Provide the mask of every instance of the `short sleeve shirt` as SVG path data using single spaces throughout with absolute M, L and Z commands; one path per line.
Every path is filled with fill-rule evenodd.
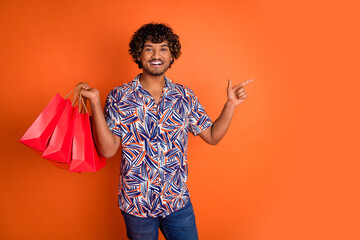
M 196 135 L 211 126 L 212 122 L 192 90 L 182 85 L 174 83 L 169 79 L 165 77 L 165 84 L 159 104 L 157 104 L 151 95 L 141 85 L 138 75 L 134 80 L 112 90 L 107 97 L 105 108 L 105 116 L 108 126 L 112 133 L 121 137 L 122 151 L 118 197 L 118 205 L 124 212 L 140 217 L 164 217 L 182 208 L 189 200 L 189 192 L 186 184 L 188 176 L 187 155 L 188 132 Z

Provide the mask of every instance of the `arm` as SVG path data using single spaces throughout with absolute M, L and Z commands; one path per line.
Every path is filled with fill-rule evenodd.
M 113 135 L 107 126 L 103 111 L 102 111 L 100 98 L 99 91 L 96 89 L 89 87 L 87 83 L 79 83 L 78 86 L 80 90 L 80 94 L 84 97 L 90 100 L 92 110 L 93 118 L 93 132 L 94 140 L 100 154 L 106 158 L 109 158 L 115 155 L 120 145 L 120 137 Z
M 253 81 L 252 79 L 243 82 L 233 87 L 230 79 L 229 84 L 227 89 L 227 93 L 228 99 L 220 115 L 217 119 L 213 124 L 213 125 L 202 132 L 199 135 L 204 141 L 212 145 L 216 145 L 225 135 L 230 125 L 234 111 L 238 105 L 240 105 L 245 100 L 247 96 L 243 87 L 247 84 Z

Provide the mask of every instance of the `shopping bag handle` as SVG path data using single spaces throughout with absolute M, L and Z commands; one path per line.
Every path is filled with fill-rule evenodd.
M 77 102 L 79 106 L 79 113 L 83 112 L 88 113 L 86 106 L 87 99 L 83 100 L 83 98 L 80 92 L 80 88 L 77 86 L 69 93 L 65 96 L 65 100 L 67 98 L 76 90 L 76 94 L 75 92 L 72 103 L 72 106 L 75 106 Z
M 72 91 L 68 93 L 64 98 L 65 99 L 66 99 L 78 88 L 76 87 L 72 90 L 70 90 Z M 75 99 L 75 94 L 74 97 Z
M 67 99 L 76 89 L 77 91 L 75 94 L 74 94 L 72 102 L 72 106 L 74 106 L 76 103 L 78 99 L 77 98 L 78 92 L 78 90 L 79 92 L 78 87 L 76 87 L 70 91 L 64 98 L 65 99 Z
M 79 100 L 80 92 L 81 87 L 77 86 L 65 97 L 65 98 L 69 96 L 72 92 L 76 90 L 76 94 L 75 92 L 72 103 L 72 107 L 73 105 L 74 107 Z M 81 107 L 80 105 L 79 107 Z
M 86 101 L 85 99 L 85 103 L 82 96 L 81 95 L 80 93 L 79 95 L 80 100 L 82 104 L 81 108 L 80 106 L 79 108 L 79 113 L 81 113 L 84 109 L 86 114 L 87 112 L 88 114 L 88 111 L 86 107 Z M 80 101 L 79 104 L 80 105 Z

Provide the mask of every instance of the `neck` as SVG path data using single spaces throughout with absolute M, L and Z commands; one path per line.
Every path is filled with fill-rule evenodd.
M 156 76 L 143 73 L 140 77 L 140 81 L 142 86 L 146 89 L 163 89 L 163 88 L 165 85 L 165 76 L 163 75 Z

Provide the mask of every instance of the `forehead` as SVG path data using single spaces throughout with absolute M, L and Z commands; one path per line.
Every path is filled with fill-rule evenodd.
M 160 43 L 155 43 L 151 41 L 147 41 L 144 43 L 144 47 L 161 47 L 168 46 L 168 43 L 166 39 L 165 41 L 164 41 Z

